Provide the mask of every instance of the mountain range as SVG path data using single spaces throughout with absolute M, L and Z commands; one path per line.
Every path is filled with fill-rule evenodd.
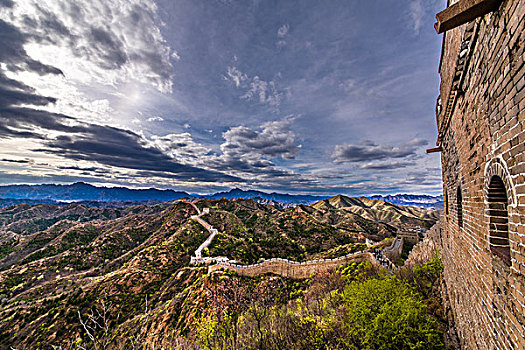
M 35 204 L 39 203 L 54 204 L 61 204 L 74 202 L 99 207 L 120 207 L 137 204 L 135 202 L 150 203 L 170 201 L 183 198 L 232 199 L 245 198 L 264 204 L 270 204 L 280 208 L 284 208 L 301 204 L 309 205 L 329 197 L 327 196 L 305 195 L 297 195 L 274 192 L 270 193 L 254 190 L 244 190 L 236 188 L 226 192 L 221 192 L 205 195 L 193 194 L 183 191 L 175 191 L 170 189 L 162 190 L 152 188 L 146 189 L 132 189 L 124 187 L 100 187 L 81 182 L 67 185 L 54 184 L 32 185 L 12 185 L 0 186 L 0 207 L 4 207 L 19 204 Z M 386 196 L 376 195 L 368 198 L 403 205 L 408 205 L 429 208 L 442 208 L 443 200 L 442 196 L 416 195 L 399 194 Z
M 131 189 L 124 187 L 99 187 L 81 182 L 68 185 L 53 184 L 33 185 L 9 185 L 0 187 L 0 198 L 9 199 L 48 200 L 62 202 L 97 201 L 107 202 L 118 201 L 169 201 L 191 196 L 186 192 L 170 190 L 148 189 Z

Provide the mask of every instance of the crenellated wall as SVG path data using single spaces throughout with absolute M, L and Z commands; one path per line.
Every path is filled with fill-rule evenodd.
M 346 263 L 354 261 L 359 262 L 368 261 L 375 265 L 379 264 L 370 252 L 357 252 L 340 258 L 315 260 L 304 262 L 296 262 L 285 259 L 275 258 L 251 265 L 239 265 L 227 262 L 221 262 L 208 267 L 208 272 L 212 272 L 219 269 L 228 269 L 234 271 L 240 275 L 252 277 L 267 273 L 270 273 L 289 278 L 301 279 L 310 277 L 312 273 L 324 272 Z

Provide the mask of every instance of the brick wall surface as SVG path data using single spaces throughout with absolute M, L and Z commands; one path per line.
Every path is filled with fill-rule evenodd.
M 524 51 L 525 47 L 525 0 L 508 0 L 503 2 L 498 10 L 447 32 L 444 38 L 441 68 L 441 99 L 444 106 L 451 93 L 454 77 L 457 73 L 461 55 L 468 55 L 455 105 L 451 113 L 449 126 L 440 125 L 444 193 L 448 198 L 438 242 L 443 261 L 447 295 L 452 308 L 458 333 L 464 349 L 525 349 L 525 87 Z M 489 219 L 487 186 L 493 174 L 500 176 L 505 184 L 508 201 L 508 227 L 510 247 L 510 266 L 491 251 L 489 244 Z M 476 34 L 469 53 L 464 52 L 466 32 L 470 27 Z M 463 224 L 459 223 L 458 187 L 461 191 L 461 213 Z M 438 125 L 444 118 L 445 108 L 437 115 Z

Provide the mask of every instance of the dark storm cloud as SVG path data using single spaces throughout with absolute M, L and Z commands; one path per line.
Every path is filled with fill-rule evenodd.
M 33 109 L 28 107 L 4 107 L 0 106 L 0 136 L 9 137 L 30 137 L 42 139 L 46 138 L 45 134 L 38 133 L 38 128 L 49 130 L 73 133 L 85 131 L 85 126 L 77 125 L 69 125 L 65 124 L 76 120 L 74 118 L 59 114 L 52 113 L 42 110 Z
M 6 108 L 22 104 L 39 105 L 41 106 L 56 102 L 55 98 L 41 96 L 35 93 L 34 89 L 33 89 L 18 81 L 8 78 L 0 71 L 0 108 Z
M 18 81 L 8 78 L 0 71 L 0 137 L 9 137 L 44 138 L 41 134 L 35 131 L 35 127 L 46 129 L 69 132 L 73 132 L 77 130 L 75 127 L 66 126 L 65 122 L 73 120 L 73 118 L 28 107 L 19 107 L 19 105 L 28 105 L 43 106 L 56 102 L 55 98 L 38 95 L 33 89 Z
M 7 159 L 0 159 L 0 162 L 17 163 L 23 164 L 30 163 L 32 162 L 28 160 L 23 160 Z
M 70 166 L 59 166 L 58 169 L 65 170 L 72 170 L 81 171 L 89 173 L 94 172 L 104 172 L 108 171 L 105 169 L 94 167 L 88 167 Z
M 13 7 L 14 3 L 12 0 L 0 0 L 0 7 L 10 8 Z
M 33 88 L 29 87 L 23 83 L 6 77 L 4 73 L 0 71 L 0 136 L 9 137 L 33 137 L 38 138 L 42 137 L 34 131 L 34 126 L 39 126 L 45 128 L 57 128 L 64 125 L 55 120 L 49 113 L 25 107 L 17 107 L 20 105 L 32 105 L 43 106 L 56 101 L 56 99 L 36 94 Z M 58 69 L 38 62 L 29 57 L 23 46 L 27 41 L 27 36 L 23 34 L 15 27 L 0 19 L 0 42 L 2 49 L 0 52 L 0 62 L 5 63 L 9 69 L 15 71 L 25 69 L 41 74 L 61 74 L 62 72 Z
M 90 48 L 92 51 L 96 51 L 96 57 L 98 57 L 99 65 L 105 69 L 119 69 L 126 63 L 128 59 L 122 42 L 108 29 L 91 27 L 88 40 L 92 44 Z
M 19 31 L 17 28 L 2 20 L 0 20 L 0 44 L 2 48 L 0 51 L 0 62 L 5 63 L 10 71 L 29 70 L 38 73 L 42 75 L 47 74 L 64 74 L 58 68 L 43 64 L 29 57 L 23 46 L 28 41 L 28 36 Z
M 360 162 L 378 160 L 383 160 L 393 158 L 404 158 L 416 155 L 417 149 L 421 146 L 428 144 L 427 140 L 415 139 L 399 146 L 378 145 L 370 141 L 365 141 L 359 144 L 345 144 L 336 146 L 332 155 L 333 161 L 336 164 L 348 162 Z
M 146 145 L 146 141 L 136 134 L 130 131 L 112 127 L 84 123 L 78 124 L 78 120 L 72 117 L 29 108 L 13 107 L 0 107 L 0 136 L 7 137 L 19 137 L 45 139 L 47 137 L 33 130 L 38 129 L 67 132 L 67 136 L 60 136 L 55 139 L 45 141 L 46 148 L 34 150 L 40 152 L 56 154 L 72 160 L 85 160 L 94 161 L 105 165 L 131 169 L 141 169 L 159 172 L 158 176 L 162 176 L 162 172 L 174 174 L 179 180 L 222 181 L 240 181 L 242 179 L 215 171 L 211 171 L 178 163 L 172 158 L 155 148 Z M 66 124 L 75 121 L 75 126 Z
M 81 127 L 82 131 L 72 135 L 58 137 L 45 143 L 47 148 L 36 150 L 42 152 L 56 154 L 68 159 L 75 160 L 93 161 L 100 164 L 129 169 L 159 172 L 157 176 L 162 176 L 163 172 L 170 174 L 170 178 L 174 177 L 180 180 L 225 181 L 240 181 L 241 179 L 218 172 L 203 169 L 178 163 L 172 158 L 155 148 L 148 146 L 140 136 L 130 131 L 112 127 L 88 124 Z

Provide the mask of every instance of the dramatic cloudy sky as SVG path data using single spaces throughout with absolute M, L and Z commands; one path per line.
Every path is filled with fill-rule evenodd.
M 98 184 L 179 189 L 199 193 L 235 188 L 321 194 L 440 193 L 439 154 L 425 155 L 425 149 L 433 146 L 436 138 L 434 108 L 438 87 L 437 71 L 441 39 L 433 30 L 434 15 L 445 6 L 445 0 L 296 0 L 0 0 L 0 184 L 25 183 L 67 183 L 82 181 Z

